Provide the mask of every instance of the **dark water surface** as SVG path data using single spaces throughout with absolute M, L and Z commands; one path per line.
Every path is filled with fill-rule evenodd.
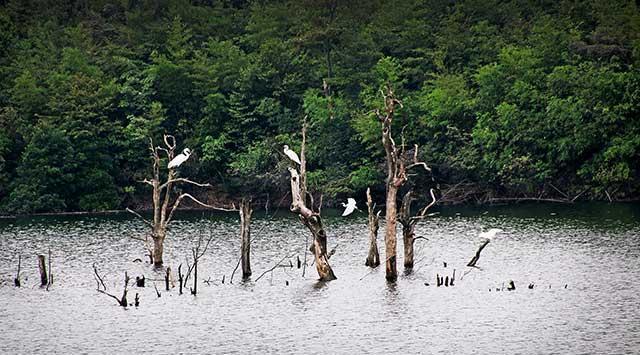
M 316 281 L 315 267 L 309 267 L 304 278 L 301 269 L 279 268 L 256 282 L 227 281 L 236 263 L 239 247 L 237 215 L 185 214 L 175 222 L 166 243 L 165 262 L 175 270 L 185 259 L 199 234 L 215 236 L 200 266 L 198 296 L 164 291 L 164 281 L 156 282 L 163 295 L 157 298 L 151 281 L 146 288 L 131 287 L 129 299 L 140 293 L 140 307 L 119 308 L 113 299 L 97 292 L 92 269 L 94 262 L 106 276 L 109 292 L 120 294 L 125 269 L 133 276 L 144 274 L 149 279 L 163 277 L 147 264 L 133 263 L 136 258 L 146 259 L 142 243 L 130 238 L 145 233 L 144 225 L 126 215 L 103 217 L 47 217 L 0 221 L 0 354 L 9 353 L 291 353 L 332 353 L 553 354 L 639 354 L 640 346 L 640 206 L 628 204 L 591 204 L 574 206 L 546 205 L 505 206 L 476 209 L 450 208 L 419 225 L 417 234 L 430 239 L 416 241 L 416 267 L 411 275 L 401 275 L 395 286 L 385 283 L 383 266 L 371 272 L 364 264 L 367 250 L 366 216 L 362 214 L 344 219 L 334 214 L 326 218 L 330 249 L 338 244 L 331 262 L 338 279 L 325 285 Z M 296 218 L 285 213 L 274 217 L 255 214 L 252 252 L 253 280 L 286 255 L 304 257 L 306 231 Z M 479 243 L 478 231 L 496 227 L 506 230 L 485 248 L 475 269 L 459 279 Z M 49 292 L 39 288 L 36 255 L 52 248 L 54 283 Z M 458 278 L 454 287 L 435 287 L 435 273 L 450 275 L 455 267 Z M 18 253 L 22 255 L 23 288 L 14 288 L 12 282 L 17 267 Z M 494 290 L 514 279 L 517 289 L 512 292 Z M 530 281 L 537 286 L 532 290 L 526 289 Z M 210 286 L 201 281 L 211 278 Z M 383 249 L 383 235 L 378 238 Z

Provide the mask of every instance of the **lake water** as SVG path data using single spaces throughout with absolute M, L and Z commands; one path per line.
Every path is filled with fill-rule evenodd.
M 0 221 L 0 353 L 299 353 L 304 353 L 565 354 L 640 354 L 640 206 L 629 204 L 590 204 L 573 206 L 553 205 L 521 205 L 469 209 L 450 207 L 418 226 L 417 234 L 430 239 L 416 241 L 416 264 L 413 274 L 403 275 L 401 254 L 399 262 L 400 277 L 395 285 L 385 282 L 383 266 L 372 271 L 363 265 L 368 248 L 366 217 L 363 213 L 344 219 L 329 211 L 325 221 L 330 248 L 337 247 L 330 261 L 338 279 L 329 283 L 317 283 L 314 265 L 307 268 L 304 278 L 301 269 L 279 267 L 256 282 L 242 282 L 236 274 L 233 284 L 228 283 L 239 253 L 239 224 L 236 214 L 219 215 L 196 213 L 180 215 L 171 229 L 165 248 L 165 264 L 175 269 L 187 256 L 199 235 L 215 235 L 208 251 L 200 262 L 198 296 L 164 290 L 163 276 L 146 263 L 133 263 L 137 257 L 147 261 L 142 243 L 129 237 L 144 234 L 144 225 L 126 215 L 91 217 L 42 217 Z M 296 217 L 284 212 L 274 215 L 257 212 L 253 222 L 252 266 L 254 279 L 287 255 L 304 259 L 308 233 Z M 97 292 L 92 267 L 94 262 L 105 275 L 108 291 L 120 295 L 125 270 L 132 276 L 146 275 L 147 288 L 130 288 L 129 301 L 139 292 L 140 307 L 121 308 L 109 297 Z M 50 249 L 53 255 L 54 283 L 48 292 L 38 287 L 37 255 Z M 484 249 L 475 269 L 465 268 L 480 242 L 478 232 L 494 227 L 506 230 Z M 457 277 L 454 287 L 435 287 L 435 274 L 450 275 L 455 268 Z M 23 288 L 12 287 L 19 253 L 22 257 Z M 517 290 L 495 292 L 510 280 L 514 280 Z M 158 299 L 150 279 L 156 278 L 162 297 Z M 380 252 L 384 260 L 383 235 L 379 235 Z

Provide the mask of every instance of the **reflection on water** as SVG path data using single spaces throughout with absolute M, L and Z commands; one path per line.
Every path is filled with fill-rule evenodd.
M 163 272 L 132 260 L 144 257 L 144 246 L 130 237 L 144 235 L 145 227 L 127 215 L 102 217 L 51 217 L 0 221 L 0 353 L 43 353 L 47 352 L 96 353 L 130 352 L 185 353 L 271 352 L 288 353 L 374 353 L 393 352 L 420 353 L 640 353 L 640 283 L 640 209 L 634 204 L 605 205 L 591 204 L 573 206 L 551 205 L 504 206 L 474 209 L 450 208 L 418 226 L 417 234 L 429 239 L 416 241 L 416 267 L 412 274 L 401 273 L 397 284 L 386 284 L 383 266 L 372 271 L 364 266 L 367 249 L 366 217 L 361 214 L 345 220 L 328 211 L 329 248 L 338 247 L 330 261 L 339 279 L 328 283 L 317 283 L 314 266 L 309 265 L 304 278 L 301 269 L 280 266 L 257 282 L 235 279 L 232 285 L 228 279 L 237 261 L 239 245 L 238 221 L 235 215 L 185 214 L 173 225 L 165 250 L 166 264 L 176 270 L 200 235 L 212 233 L 215 238 L 200 265 L 198 296 L 178 295 L 177 290 L 164 292 Z M 287 254 L 305 258 L 306 230 L 295 218 L 285 213 L 273 218 L 257 217 L 253 224 L 252 266 L 254 279 Z M 109 290 L 119 294 L 125 269 L 132 276 L 144 274 L 148 280 L 147 288 L 131 288 L 130 296 L 140 293 L 141 307 L 121 309 L 113 300 L 96 292 L 92 269 L 93 262 L 104 272 Z M 51 248 L 53 255 L 54 287 L 48 292 L 38 288 L 36 255 Z M 478 231 L 491 227 L 499 227 L 506 231 L 485 248 L 477 265 L 482 269 L 467 270 L 465 266 L 478 246 Z M 435 287 L 435 274 L 450 275 L 455 268 L 457 277 L 455 287 Z M 18 253 L 22 255 L 23 289 L 11 286 L 17 267 Z M 516 292 L 494 291 L 514 279 Z M 154 279 L 163 296 L 157 299 L 153 286 Z M 536 285 L 533 290 L 526 289 L 529 282 Z

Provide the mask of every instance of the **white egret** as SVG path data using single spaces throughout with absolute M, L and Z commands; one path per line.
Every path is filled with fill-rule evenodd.
M 301 163 L 301 162 L 296 152 L 290 149 L 288 145 L 284 145 L 284 153 L 293 161 L 300 165 Z
M 346 208 L 345 209 L 342 215 L 343 217 L 346 216 L 350 215 L 357 208 L 355 199 L 351 198 L 348 198 L 348 202 L 345 204 L 343 201 L 342 206 Z
M 495 228 L 491 228 L 493 229 L 490 229 L 486 232 L 481 232 L 479 235 L 480 238 L 484 238 L 490 240 L 490 241 L 495 237 L 497 233 L 503 232 L 503 230 Z
M 191 152 L 189 148 L 185 148 L 182 153 L 173 158 L 169 163 L 168 166 L 169 169 L 177 168 L 178 167 L 188 159 L 191 154 Z

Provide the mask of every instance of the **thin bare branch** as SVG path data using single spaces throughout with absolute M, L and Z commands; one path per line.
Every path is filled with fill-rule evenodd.
M 271 272 L 281 265 L 281 262 L 288 258 L 290 258 L 294 256 L 296 254 L 292 254 L 284 257 L 279 261 L 271 268 L 263 272 L 254 282 L 258 282 L 263 276 L 269 272 Z
M 127 211 L 131 213 L 139 218 L 143 221 L 148 225 L 152 227 L 153 229 L 153 223 L 148 220 L 138 213 L 134 211 L 127 207 L 126 210 Z
M 180 182 L 186 183 L 201 187 L 211 187 L 212 185 L 208 183 L 201 183 L 192 181 L 186 178 L 177 178 L 166 181 L 164 184 L 163 183 L 160 187 L 160 191 L 161 190 L 167 187 L 168 185 Z
M 166 220 L 165 225 L 169 224 L 176 210 L 184 198 L 188 198 L 200 205 L 206 208 L 223 211 L 237 211 L 237 209 L 233 203 L 231 207 L 222 207 L 210 205 L 200 201 L 198 199 L 187 193 L 182 193 L 175 202 L 171 210 L 167 219 Z
M 406 169 L 407 170 L 411 169 L 418 166 L 422 166 L 426 171 L 431 172 L 431 168 L 429 168 L 427 164 L 424 162 L 416 162 L 418 163 L 413 163 L 407 166 Z

